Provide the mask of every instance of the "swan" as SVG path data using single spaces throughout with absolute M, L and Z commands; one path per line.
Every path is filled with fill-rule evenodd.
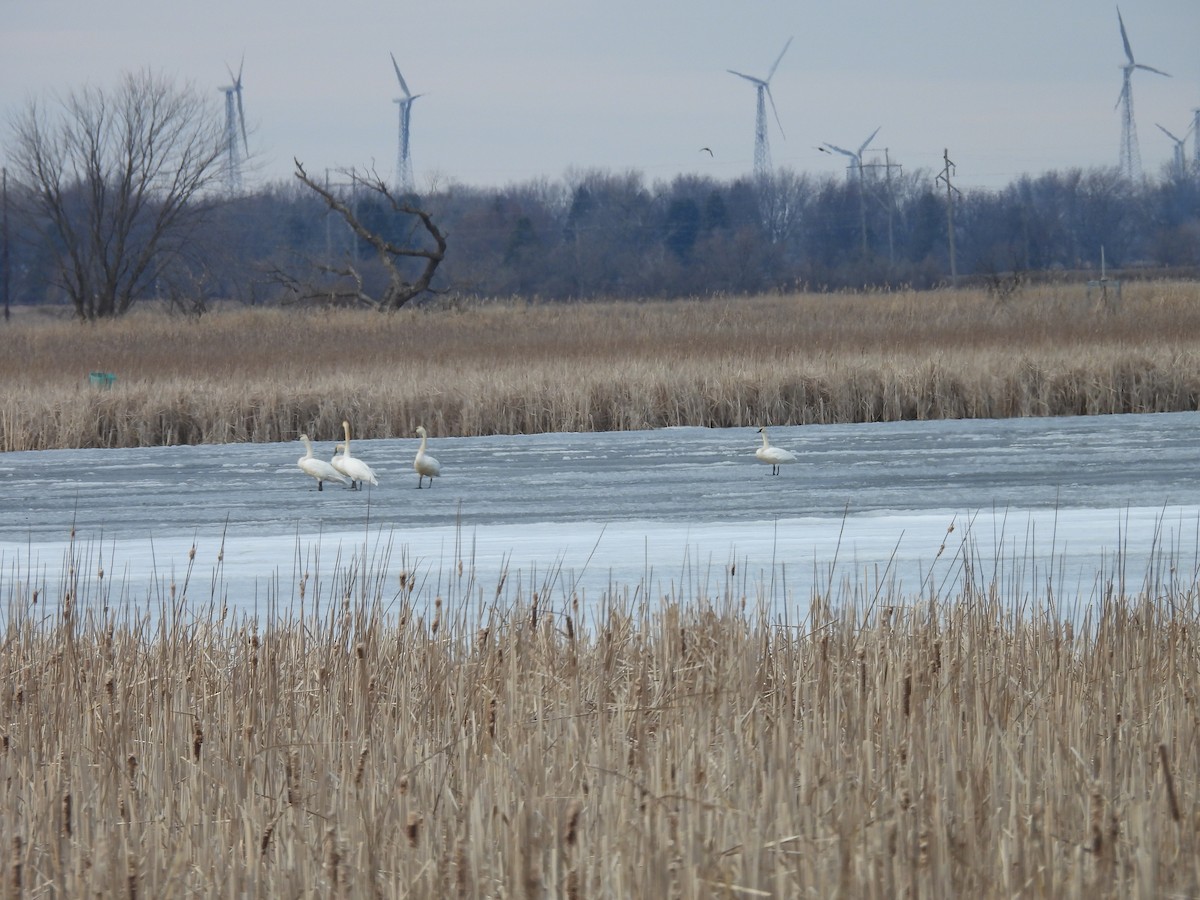
M 306 474 L 316 479 L 319 491 L 323 490 L 324 481 L 338 482 L 344 484 L 349 483 L 347 478 L 335 469 L 332 464 L 314 456 L 311 440 L 307 434 L 301 433 L 300 438 L 306 448 L 306 454 L 298 460 L 297 465 Z
M 755 453 L 758 460 L 772 466 L 772 475 L 777 475 L 781 464 L 796 462 L 797 458 L 794 453 L 779 447 L 773 446 L 769 442 L 766 427 L 760 427 L 758 431 L 762 436 L 763 446 L 757 449 Z
M 363 461 L 351 455 L 351 448 L 350 429 L 348 421 L 344 420 L 342 424 L 345 435 L 345 442 L 336 446 L 342 451 L 341 455 L 335 455 L 331 462 L 333 467 L 350 480 L 352 489 L 360 489 L 362 482 L 378 485 L 377 477 L 371 468 Z
M 414 459 L 413 467 L 418 473 L 418 488 L 421 489 L 423 478 L 430 477 L 430 488 L 434 477 L 440 475 L 441 467 L 437 459 L 426 453 L 427 433 L 424 426 L 418 426 L 415 432 L 421 436 L 421 443 Z

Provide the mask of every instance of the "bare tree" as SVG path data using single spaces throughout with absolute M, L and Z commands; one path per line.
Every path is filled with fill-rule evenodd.
M 114 90 L 87 87 L 42 105 L 34 99 L 15 117 L 10 157 L 17 177 L 28 190 L 34 219 L 55 253 L 58 280 L 82 319 L 119 316 L 152 290 L 157 276 L 186 252 L 190 237 L 208 207 L 207 190 L 221 176 L 222 122 L 216 107 L 191 86 L 179 87 L 164 77 L 145 71 L 127 74 Z
M 380 297 L 372 296 L 365 286 L 363 273 L 358 266 L 348 262 L 340 267 L 322 266 L 323 271 L 351 280 L 353 287 L 335 291 L 308 291 L 305 299 L 325 298 L 343 302 L 348 300 L 361 303 L 382 310 L 396 310 L 431 288 L 433 278 L 446 253 L 447 245 L 445 236 L 437 226 L 428 212 L 394 196 L 384 182 L 375 173 L 366 178 L 350 172 L 354 188 L 362 186 L 387 203 L 391 211 L 415 218 L 403 244 L 389 240 L 376 229 L 367 227 L 359 214 L 333 192 L 310 177 L 299 160 L 295 160 L 295 177 L 322 198 L 329 208 L 338 213 L 356 236 L 372 248 L 387 274 L 388 282 Z M 418 223 L 432 241 L 432 247 L 409 246 L 407 242 L 417 230 Z M 408 281 L 401 263 L 407 259 L 424 260 L 415 280 Z M 301 291 L 299 284 L 293 281 L 294 290 Z

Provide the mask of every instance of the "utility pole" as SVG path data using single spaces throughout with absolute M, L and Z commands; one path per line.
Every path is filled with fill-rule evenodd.
M 945 183 L 947 198 L 947 219 L 949 254 L 952 286 L 957 286 L 956 254 L 955 249 L 953 208 L 954 208 L 954 194 L 961 194 L 958 189 L 952 186 L 951 177 L 955 170 L 954 164 L 948 156 L 948 149 L 944 149 L 944 169 L 937 177 L 937 181 Z

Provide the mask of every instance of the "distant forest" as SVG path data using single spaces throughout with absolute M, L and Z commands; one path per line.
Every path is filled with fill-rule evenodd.
M 434 282 L 435 293 L 459 297 L 582 300 L 598 298 L 668 298 L 781 291 L 935 287 L 951 282 L 949 226 L 953 217 L 954 269 L 961 281 L 1004 287 L 1028 279 L 1098 277 L 1102 247 L 1109 270 L 1188 271 L 1200 266 L 1200 168 L 1130 184 L 1114 169 L 1068 170 L 1021 178 L 1002 190 L 950 191 L 929 172 L 862 169 L 864 177 L 814 177 L 781 169 L 769 180 L 718 181 L 694 175 L 648 184 L 640 173 L 591 171 L 493 189 L 450 185 L 407 199 L 429 212 L 447 238 L 448 250 Z M 156 296 L 198 309 L 221 299 L 256 305 L 299 302 L 299 284 L 318 285 L 348 261 L 369 281 L 384 274 L 374 271 L 371 250 L 309 189 L 298 182 L 279 182 L 219 201 L 187 242 L 187 250 L 154 286 Z M 61 303 L 50 255 L 18 212 L 10 221 L 11 299 L 14 304 Z M 410 217 L 394 213 L 373 193 L 347 183 L 337 188 L 365 225 L 393 242 L 420 241 Z

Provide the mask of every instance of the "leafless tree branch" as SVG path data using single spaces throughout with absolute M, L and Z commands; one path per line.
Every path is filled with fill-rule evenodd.
M 295 159 L 295 177 L 322 198 L 328 207 L 339 214 L 356 236 L 374 249 L 389 278 L 389 284 L 380 297 L 372 297 L 365 291 L 362 275 L 353 267 L 321 267 L 324 272 L 352 279 L 357 286 L 357 292 L 339 292 L 340 297 L 355 297 L 364 304 L 383 310 L 397 310 L 414 298 L 430 290 L 433 278 L 446 253 L 447 245 L 446 238 L 427 211 L 396 198 L 384 182 L 374 173 L 368 178 L 353 176 L 355 183 L 364 186 L 386 201 L 393 211 L 415 217 L 433 243 L 431 247 L 402 246 L 391 242 L 365 225 L 351 207 L 329 189 L 310 177 L 300 161 Z M 424 259 L 420 275 L 411 282 L 406 279 L 398 264 L 401 259 Z

